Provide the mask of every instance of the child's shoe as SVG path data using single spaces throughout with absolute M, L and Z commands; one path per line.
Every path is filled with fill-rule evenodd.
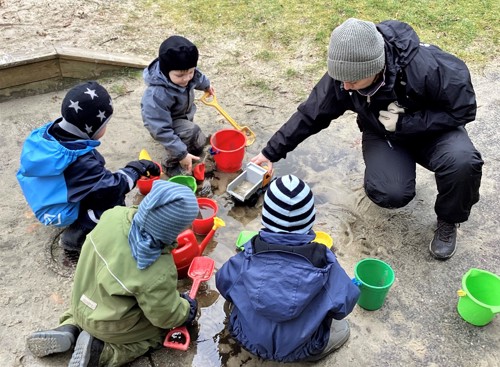
M 99 365 L 99 359 L 101 354 L 104 347 L 104 342 L 94 337 L 87 332 L 82 330 L 77 340 L 73 354 L 69 363 L 67 367 L 90 367 Z
M 80 332 L 79 328 L 73 325 L 64 325 L 57 328 L 50 330 L 33 332 L 27 339 L 27 347 L 34 356 L 39 357 L 43 357 L 52 354 L 65 352 L 73 348 Z
M 171 166 L 166 166 L 165 169 L 165 173 L 169 178 L 183 174 L 183 171 L 179 163 L 175 165 Z
M 346 319 L 339 320 L 333 319 L 331 325 L 330 336 L 327 345 L 324 350 L 320 353 L 309 357 L 303 360 L 309 362 L 315 362 L 319 360 L 324 358 L 333 352 L 341 347 L 348 339 L 350 335 L 350 328 L 348 323 Z
M 75 222 L 69 226 L 62 232 L 60 240 L 63 249 L 71 251 L 75 251 L 80 252 L 82 246 L 85 241 L 86 236 L 91 230 L 86 228 L 79 223 Z

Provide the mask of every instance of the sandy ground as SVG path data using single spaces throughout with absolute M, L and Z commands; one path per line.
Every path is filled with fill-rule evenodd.
M 500 202 L 498 198 L 500 163 L 498 140 L 500 70 L 493 64 L 473 74 L 478 103 L 477 121 L 469 125 L 468 130 L 485 161 L 480 201 L 473 209 L 470 220 L 460 226 L 457 253 L 449 261 L 439 262 L 431 258 L 427 248 L 436 222 L 433 207 L 436 191 L 433 174 L 420 168 L 417 173 L 417 196 L 407 207 L 396 210 L 381 209 L 367 199 L 362 188 L 363 166 L 359 133 L 353 114 L 346 115 L 319 134 L 310 138 L 275 167 L 277 175 L 293 173 L 309 183 L 315 194 L 318 214 L 315 228 L 333 235 L 335 252 L 348 274 L 352 276 L 356 262 L 367 257 L 375 257 L 390 263 L 396 274 L 396 280 L 382 309 L 371 312 L 358 308 L 350 315 L 351 338 L 344 347 L 317 365 L 322 366 L 500 366 L 500 319 L 484 327 L 475 327 L 462 320 L 455 309 L 462 277 L 471 267 L 500 273 L 500 257 L 498 253 Z M 22 142 L 31 130 L 58 116 L 65 90 L 0 103 L 0 165 L 2 172 L 0 224 L 0 301 L 2 317 L 0 321 L 0 365 L 5 366 L 65 366 L 70 354 L 38 359 L 34 358 L 25 347 L 26 336 L 32 331 L 56 326 L 60 315 L 68 306 L 73 271 L 61 263 L 57 242 L 59 230 L 44 227 L 36 221 L 25 202 L 15 179 Z M 153 57 L 165 35 L 176 30 L 152 26 L 140 33 L 126 31 L 125 18 L 134 8 L 133 1 L 115 2 L 94 1 L 73 7 L 66 1 L 7 1 L 0 1 L 1 37 L 0 53 L 4 56 L 19 50 L 58 44 Z M 276 129 L 286 120 L 316 79 L 301 73 L 290 89 L 274 69 L 276 65 L 258 64 L 249 56 L 234 51 L 252 48 L 236 39 L 201 49 L 201 68 L 213 81 L 220 103 L 235 120 L 252 128 L 258 136 L 255 144 L 247 148 L 244 163 L 257 153 Z M 277 366 L 281 364 L 261 361 L 238 347 L 225 331 L 224 301 L 217 292 L 212 278 L 199 294 L 202 310 L 198 328 L 193 331 L 193 342 L 188 352 L 161 350 L 139 359 L 131 366 Z M 101 80 L 114 97 L 115 113 L 98 150 L 106 157 L 109 169 L 116 170 L 137 157 L 140 150 L 145 147 L 154 158 L 161 158 L 162 151 L 142 126 L 139 105 L 144 88 L 142 80 L 122 76 Z M 213 184 L 221 187 L 213 192 L 220 208 L 219 215 L 226 223 L 204 253 L 215 259 L 217 269 L 235 252 L 235 241 L 240 230 L 259 230 L 260 201 L 255 208 L 236 206 L 222 188 L 234 175 L 219 175 Z M 229 127 L 213 108 L 198 103 L 197 121 L 208 134 Z M 269 75 L 270 92 L 248 87 L 248 75 Z M 308 62 L 307 49 L 292 62 L 301 71 Z M 140 202 L 140 195 L 135 188 L 127 197 L 127 205 Z M 232 68 L 221 66 L 226 60 L 237 60 Z M 179 287 L 186 290 L 191 284 L 183 279 Z

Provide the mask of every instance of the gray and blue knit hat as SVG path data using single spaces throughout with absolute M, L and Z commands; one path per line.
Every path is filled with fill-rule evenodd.
M 133 255 L 137 262 L 139 269 L 144 269 L 151 265 L 161 254 L 162 249 L 166 246 L 173 244 L 179 234 L 191 224 L 199 212 L 199 208 L 197 200 L 192 190 L 187 186 L 163 180 L 157 180 L 153 182 L 152 189 L 139 205 L 138 210 L 133 219 L 129 235 L 129 243 Z
M 335 80 L 351 82 L 367 78 L 376 75 L 384 68 L 385 62 L 385 53 L 384 40 L 382 36 L 378 31 L 374 23 L 353 18 L 350 18 L 332 31 L 329 45 L 327 63 L 329 76 Z
M 268 229 L 274 232 L 281 232 L 305 234 L 310 231 L 315 221 L 315 214 L 314 197 L 308 185 L 294 175 L 287 175 L 274 180 L 265 192 L 261 223 Z

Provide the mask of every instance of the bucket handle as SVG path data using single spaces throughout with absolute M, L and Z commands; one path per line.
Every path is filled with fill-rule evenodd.
M 362 283 L 362 282 L 357 279 L 355 277 L 351 279 L 352 283 L 357 286 L 360 287 L 361 287 Z
M 457 295 L 460 297 L 465 297 L 467 295 L 466 292 L 461 289 L 460 288 L 457 292 Z
M 218 150 L 213 149 L 213 147 L 210 147 L 209 152 L 211 156 L 213 156 L 220 153 L 220 151 Z

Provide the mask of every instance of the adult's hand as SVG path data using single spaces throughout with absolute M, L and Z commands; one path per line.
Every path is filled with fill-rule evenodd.
M 397 103 L 393 102 L 388 105 L 387 110 L 383 110 L 379 112 L 379 117 L 378 119 L 385 129 L 390 132 L 394 132 L 396 129 L 400 114 L 404 114 L 405 111 L 403 107 L 399 106 Z
M 195 160 L 199 161 L 200 159 L 200 157 L 188 153 L 183 159 L 179 161 L 181 168 L 189 174 L 191 174 L 193 165 L 193 160 Z
M 378 119 L 380 123 L 384 126 L 385 130 L 390 131 L 388 132 L 393 132 L 396 130 L 396 126 L 399 118 L 399 114 L 390 112 L 389 111 L 381 110 L 379 113 L 379 117 Z
M 267 168 L 270 172 L 272 169 L 273 163 L 268 159 L 261 153 L 258 154 L 258 155 L 254 157 L 250 160 L 251 162 L 260 166 L 267 166 Z

